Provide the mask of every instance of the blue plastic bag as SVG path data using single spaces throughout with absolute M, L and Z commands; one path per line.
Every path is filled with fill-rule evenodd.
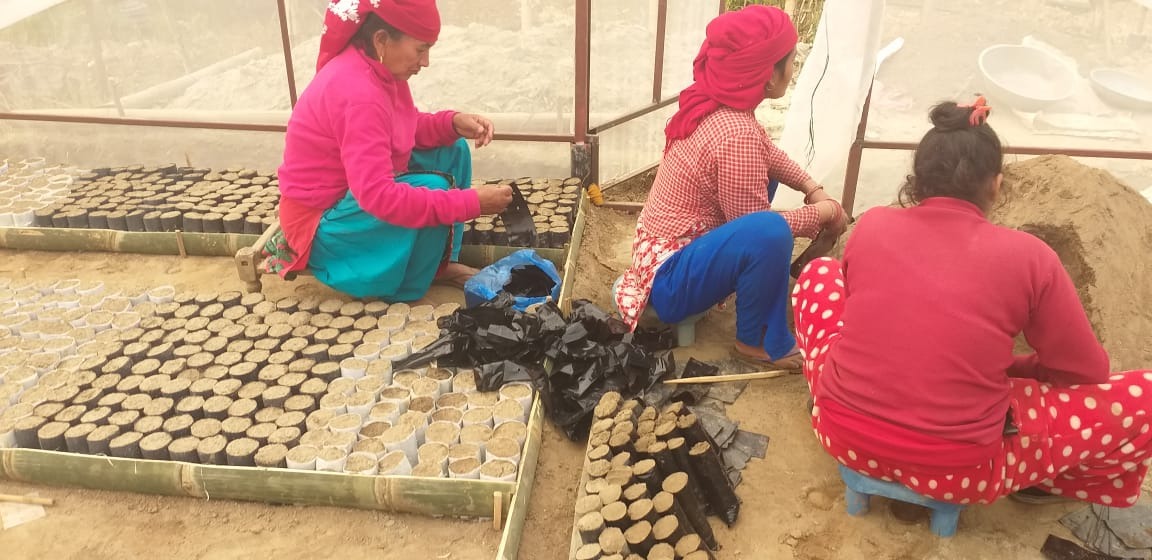
M 545 302 L 549 297 L 554 301 L 558 301 L 562 281 L 554 263 L 538 255 L 534 250 L 525 249 L 516 252 L 486 267 L 466 282 L 464 287 L 466 307 L 471 308 L 493 299 L 511 282 L 515 271 L 521 271 L 550 279 L 554 284 L 547 296 L 533 297 L 515 296 L 513 307 L 522 312 L 533 305 Z M 523 267 L 534 267 L 538 270 L 528 270 Z

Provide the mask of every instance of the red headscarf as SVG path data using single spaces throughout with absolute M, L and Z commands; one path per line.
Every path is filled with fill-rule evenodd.
M 344 49 L 359 29 L 367 13 L 373 13 L 400 31 L 423 42 L 433 43 L 437 40 L 441 25 L 439 13 L 434 0 L 333 0 L 328 3 L 321 40 L 317 65 L 317 71 Z
M 765 87 L 773 74 L 775 64 L 795 48 L 798 38 L 796 30 L 788 15 L 778 8 L 753 4 L 740 10 L 723 14 L 712 20 L 706 28 L 706 38 L 693 64 L 694 83 L 680 93 L 679 110 L 670 120 L 666 128 L 667 147 L 673 140 L 685 138 L 695 131 L 704 118 L 723 105 L 742 110 L 753 109 L 765 99 Z

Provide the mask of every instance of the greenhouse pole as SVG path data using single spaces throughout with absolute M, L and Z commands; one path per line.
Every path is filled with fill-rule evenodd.
M 286 0 L 277 0 L 278 15 L 286 73 L 287 83 L 290 102 L 290 106 L 294 108 L 298 99 L 294 74 L 294 70 L 291 43 L 291 38 L 289 30 L 287 11 Z
M 582 178 L 585 185 L 598 182 L 598 144 L 595 136 L 589 134 L 590 88 L 591 0 L 575 0 L 575 88 L 574 95 L 575 105 L 574 132 L 571 150 L 571 170 L 573 176 Z

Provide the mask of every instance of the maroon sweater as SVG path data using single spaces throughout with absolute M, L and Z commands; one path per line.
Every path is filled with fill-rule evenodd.
M 938 466 L 992 454 L 999 445 L 1009 404 L 1009 377 L 1028 377 L 1058 385 L 1105 383 L 1109 374 L 1109 358 L 1092 331 L 1073 284 L 1054 251 L 1033 235 L 990 224 L 978 207 L 964 200 L 933 197 L 912 208 L 874 208 L 860 217 L 845 250 L 846 297 L 841 338 L 833 345 L 817 391 L 817 398 L 831 400 L 836 413 L 821 416 L 840 435 L 889 448 L 895 458 L 917 449 L 955 450 L 951 457 L 918 456 L 916 463 Z M 1013 356 L 1014 337 L 1022 331 L 1035 354 Z

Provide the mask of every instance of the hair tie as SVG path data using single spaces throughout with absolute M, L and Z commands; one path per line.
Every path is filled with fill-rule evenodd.
M 976 100 L 970 105 L 960 105 L 960 107 L 970 109 L 969 121 L 970 127 L 977 127 L 985 123 L 991 111 L 991 107 L 987 105 L 986 97 L 982 96 L 978 96 Z

